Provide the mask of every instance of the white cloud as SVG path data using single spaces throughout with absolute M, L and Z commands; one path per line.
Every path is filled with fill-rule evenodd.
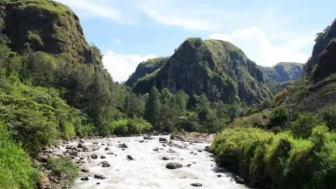
M 314 41 L 313 40 L 314 33 L 309 34 L 305 36 L 299 36 L 295 39 L 289 40 L 282 44 L 274 44 L 259 27 L 250 27 L 239 30 L 236 30 L 231 33 L 232 34 L 218 33 L 213 34 L 209 37 L 213 39 L 218 39 L 231 42 L 243 50 L 248 57 L 255 62 L 260 65 L 267 66 L 272 66 L 279 62 L 296 62 L 305 63 L 311 54 L 306 53 L 304 49 L 313 45 Z
M 104 55 L 103 59 L 103 63 L 105 67 L 109 72 L 112 76 L 115 81 L 120 81 L 118 82 L 126 81 L 130 75 L 134 72 L 138 64 L 143 61 L 147 60 L 151 58 L 155 58 L 156 56 L 152 54 L 150 54 L 143 56 L 139 55 L 123 54 L 119 54 L 109 50 Z
M 121 44 L 123 42 L 121 40 L 116 38 L 117 39 L 113 39 L 112 44 Z
M 154 21 L 168 25 L 175 26 L 190 30 L 207 31 L 214 31 L 219 30 L 220 26 L 214 22 L 212 22 L 208 20 L 204 20 L 204 19 L 182 16 L 175 15 L 173 11 L 168 14 L 163 13 L 159 13 L 147 7 L 143 7 L 142 10 L 143 8 L 144 13 L 151 17 Z

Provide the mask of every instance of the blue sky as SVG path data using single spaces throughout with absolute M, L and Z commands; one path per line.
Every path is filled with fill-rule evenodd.
M 271 66 L 281 61 L 306 62 L 311 53 L 316 33 L 322 30 L 334 20 L 336 16 L 334 9 L 336 1 L 331 0 L 251 0 L 121 0 L 56 0 L 70 6 L 79 17 L 88 42 L 92 42 L 101 49 L 104 55 L 103 63 L 116 81 L 125 81 L 141 61 L 154 57 L 171 55 L 178 46 L 188 37 L 200 37 L 204 39 L 219 39 L 229 41 L 242 49 L 250 59 L 260 65 Z

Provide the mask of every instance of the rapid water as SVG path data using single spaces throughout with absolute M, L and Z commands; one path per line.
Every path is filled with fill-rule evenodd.
M 72 189 L 165 189 L 181 189 L 194 188 L 191 183 L 202 183 L 202 188 L 213 189 L 243 189 L 248 187 L 236 183 L 231 174 L 216 166 L 214 159 L 210 153 L 203 151 L 205 146 L 210 144 L 202 143 L 192 144 L 185 142 L 174 141 L 172 143 L 188 147 L 183 149 L 177 147 L 165 146 L 159 142 L 159 136 L 152 140 L 146 140 L 142 143 L 138 142 L 144 139 L 141 137 L 128 137 L 126 138 L 109 138 L 93 140 L 87 140 L 84 145 L 90 145 L 94 142 L 98 142 L 100 150 L 92 152 L 80 152 L 79 156 L 86 156 L 83 166 L 89 169 L 89 173 L 81 173 L 81 176 L 89 176 L 89 181 L 81 181 L 80 176 L 76 181 Z M 166 163 L 173 162 L 181 163 L 183 167 L 179 169 L 172 170 L 166 169 Z M 107 178 L 103 180 L 92 178 L 97 173 L 102 174 Z M 108 161 L 111 166 L 106 168 L 102 168 L 101 161 Z M 97 154 L 99 159 L 86 159 L 92 154 Z M 124 143 L 129 147 L 123 150 L 117 146 Z M 110 150 L 105 151 L 108 141 L 114 146 L 109 146 Z M 127 158 L 127 155 L 131 155 L 135 160 L 130 162 Z M 161 159 L 164 155 L 172 160 L 165 161 Z M 78 142 L 73 142 L 69 144 L 77 146 Z M 101 154 L 107 157 L 105 159 L 100 159 Z M 169 153 L 169 149 L 175 151 L 175 153 Z M 108 154 L 108 152 L 112 152 L 118 156 Z M 159 148 L 159 151 L 153 151 L 154 148 Z M 64 145 L 60 150 L 65 151 Z M 202 152 L 197 151 L 202 149 Z

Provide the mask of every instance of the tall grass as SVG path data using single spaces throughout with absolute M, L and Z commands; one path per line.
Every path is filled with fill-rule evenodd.
M 216 161 L 223 166 L 231 167 L 241 175 L 250 185 L 257 186 L 262 184 L 279 188 L 293 189 L 300 188 L 314 189 L 325 188 L 335 188 L 336 182 L 336 134 L 329 132 L 327 127 L 322 124 L 313 128 L 309 138 L 295 138 L 290 131 L 281 132 L 277 134 L 256 128 L 232 128 L 226 129 L 216 137 L 209 149 L 216 154 Z
M 7 130 L 7 126 L 2 122 L 0 122 L 0 189 L 34 189 L 37 182 L 37 172 L 32 166 L 28 154 L 18 145 L 12 141 L 9 134 Z

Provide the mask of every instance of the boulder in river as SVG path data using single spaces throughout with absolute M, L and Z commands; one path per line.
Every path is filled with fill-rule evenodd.
M 102 161 L 104 162 L 100 162 L 102 163 L 102 167 L 110 167 L 110 164 L 106 161 Z
M 128 148 L 127 144 L 123 143 L 124 144 L 120 144 L 119 143 L 118 148 Z
M 202 184 L 200 183 L 192 183 L 191 186 L 196 187 L 202 187 Z
M 91 154 L 91 158 L 93 159 L 97 159 L 98 157 L 98 155 L 96 154 Z
M 82 177 L 81 180 L 84 181 L 88 181 L 90 179 L 86 176 L 84 177 Z
M 84 148 L 86 146 L 82 143 L 79 143 L 77 147 L 78 148 Z
M 107 157 L 103 155 L 102 154 L 100 158 L 103 159 L 105 159 Z
M 144 141 L 145 140 L 140 140 L 139 143 L 143 143 Z
M 152 150 L 154 151 L 159 151 L 159 148 L 157 147 Z
M 105 150 L 106 151 L 110 150 L 109 147 L 106 147 Z
M 161 137 L 159 138 L 159 142 L 163 143 L 167 143 L 168 142 L 167 138 Z
M 85 167 L 82 167 L 81 170 L 81 172 L 85 172 L 85 173 L 89 172 L 89 169 Z
M 143 139 L 146 140 L 151 140 L 154 139 L 150 136 L 143 136 Z
M 182 164 L 175 162 L 171 162 L 167 164 L 166 167 L 168 169 L 175 169 L 182 168 Z
M 94 178 L 99 179 L 105 179 L 106 177 L 104 175 L 100 174 L 96 174 L 95 173 Z
M 239 176 L 235 176 L 234 179 L 235 179 L 236 183 L 241 184 L 245 184 L 245 180 Z
M 132 161 L 136 160 L 130 155 L 127 155 L 127 160 Z
M 166 156 L 165 156 L 160 159 L 166 161 L 169 160 L 170 160 L 170 158 Z
M 168 153 L 175 153 L 177 152 L 171 149 L 170 150 L 169 148 Z

